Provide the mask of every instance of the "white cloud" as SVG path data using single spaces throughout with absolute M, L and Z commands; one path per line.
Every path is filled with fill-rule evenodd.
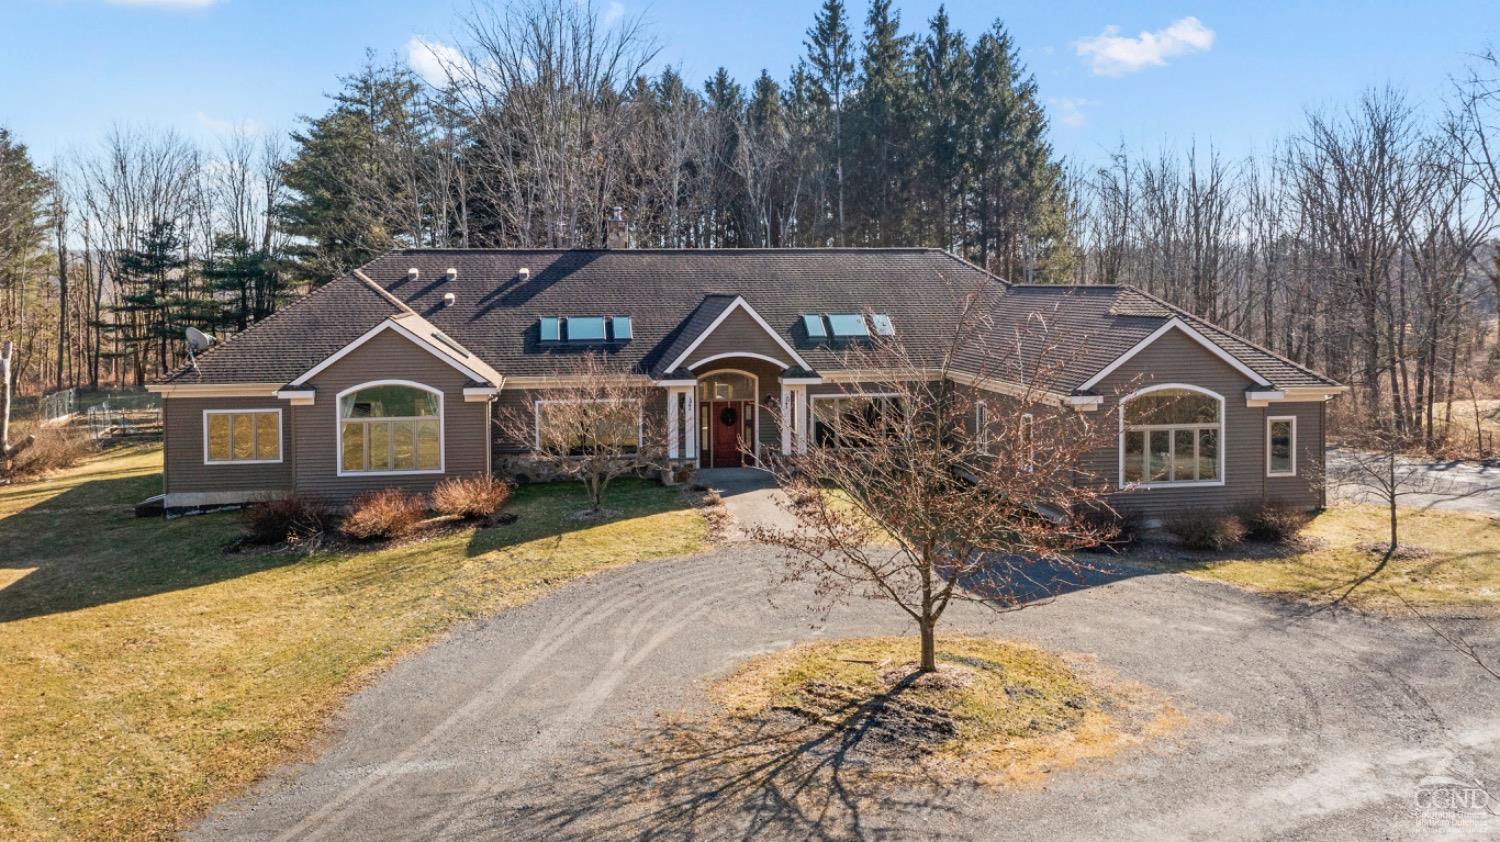
M 1054 98 L 1049 101 L 1054 106 L 1056 115 L 1060 123 L 1066 126 L 1074 128 L 1083 127 L 1087 122 L 1087 116 L 1084 109 L 1098 105 L 1098 101 L 1082 98 Z
M 406 43 L 407 63 L 417 74 L 434 87 L 441 87 L 448 84 L 450 71 L 456 72 L 467 63 L 461 51 L 452 46 L 418 36 L 414 36 Z
M 179 10 L 206 8 L 216 4 L 219 0 L 104 0 L 109 5 L 140 7 L 150 7 Z
M 1117 26 L 1107 26 L 1102 33 L 1096 36 L 1079 39 L 1075 44 L 1076 53 L 1087 60 L 1096 75 L 1121 76 L 1153 66 L 1164 66 L 1169 58 L 1210 50 L 1217 34 L 1193 16 L 1180 19 L 1163 29 L 1152 32 L 1142 32 L 1135 37 L 1120 36 Z
M 220 134 L 242 133 L 249 135 L 260 134 L 261 126 L 253 120 L 248 119 L 237 122 L 214 117 L 202 111 L 198 111 L 195 116 L 198 124 L 213 133 Z
M 602 24 L 607 27 L 612 26 L 619 22 L 623 17 L 625 10 L 624 4 L 618 0 L 610 0 L 602 17 Z

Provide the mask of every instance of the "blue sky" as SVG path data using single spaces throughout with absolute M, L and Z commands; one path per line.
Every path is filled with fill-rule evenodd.
M 1052 111 L 1054 144 L 1068 156 L 1096 161 L 1121 140 L 1134 148 L 1212 140 L 1232 156 L 1259 149 L 1297 126 L 1306 108 L 1351 101 L 1366 85 L 1394 83 L 1433 106 L 1469 54 L 1500 41 L 1500 7 L 1492 2 L 1317 2 L 1009 3 L 950 0 L 948 10 L 957 26 L 974 35 L 999 16 L 1010 28 Z M 415 38 L 452 42 L 468 0 L 366 0 L 1 0 L 6 49 L 0 52 L 0 124 L 10 127 L 44 164 L 73 148 L 90 149 L 114 123 L 170 127 L 207 142 L 227 125 L 244 124 L 259 132 L 288 130 L 299 115 L 321 112 L 340 75 L 358 67 L 367 48 L 406 59 Z M 781 79 L 799 54 L 816 3 L 787 0 L 717 3 L 682 0 L 598 0 L 602 6 L 647 16 L 662 48 L 659 63 L 679 64 L 689 80 L 703 80 L 721 63 L 745 83 L 765 67 Z M 907 31 L 924 27 L 938 2 L 898 1 Z M 865 0 L 851 0 L 851 15 L 862 23 Z

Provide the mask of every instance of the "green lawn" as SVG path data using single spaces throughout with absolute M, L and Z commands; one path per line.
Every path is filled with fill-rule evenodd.
M 1383 562 L 1382 556 L 1359 547 L 1387 540 L 1386 511 L 1374 506 L 1339 506 L 1319 514 L 1302 534 L 1310 540 L 1307 548 L 1273 555 L 1235 550 L 1173 565 L 1195 577 L 1220 581 L 1253 590 L 1315 602 L 1339 602 L 1357 607 L 1402 613 L 1407 611 L 1393 591 L 1418 610 L 1500 610 L 1500 518 L 1438 510 L 1404 512 L 1401 516 L 1401 543 L 1427 551 L 1424 557 Z
M 236 514 L 224 513 L 167 521 L 132 518 L 130 504 L 159 491 L 160 448 L 115 451 L 46 481 L 0 489 L 0 647 L 4 689 L 0 700 L 0 838 L 161 837 L 304 748 L 337 705 L 372 672 L 461 620 L 525 602 L 568 579 L 634 561 L 692 553 L 706 545 L 705 522 L 677 490 L 635 480 L 612 485 L 608 505 L 622 516 L 605 524 L 581 525 L 565 516 L 587 506 L 579 485 L 521 487 L 507 509 L 520 517 L 511 526 L 463 531 L 383 550 L 301 556 L 282 553 L 222 554 L 220 547 L 239 532 Z

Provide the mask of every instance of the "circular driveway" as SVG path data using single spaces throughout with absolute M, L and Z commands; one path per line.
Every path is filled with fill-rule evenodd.
M 1431 786 L 1487 787 L 1500 811 L 1500 685 L 1418 623 L 1302 609 L 1178 576 L 1144 574 L 1065 594 L 1050 602 L 1003 615 L 966 603 L 950 610 L 939 632 L 993 634 L 1094 657 L 1108 670 L 1168 694 L 1190 720 L 1180 731 L 1118 756 L 1056 773 L 1040 785 L 1008 790 L 904 790 L 888 798 L 831 797 L 811 813 L 765 791 L 710 789 L 679 781 L 666 794 L 670 811 L 639 798 L 640 784 L 663 770 L 621 748 L 667 726 L 662 715 L 701 709 L 704 683 L 756 653 L 824 637 L 911 632 L 896 607 L 870 602 L 842 606 L 825 618 L 811 610 L 807 591 L 779 584 L 782 568 L 766 549 L 741 543 L 691 558 L 640 564 L 574 582 L 535 602 L 468 626 L 395 666 L 350 701 L 320 757 L 279 772 L 244 797 L 219 809 L 190 834 L 199 839 L 900 838 L 1013 839 L 1313 838 L 1356 839 L 1500 838 L 1500 818 L 1432 806 Z M 1491 621 L 1444 621 L 1482 651 L 1495 652 L 1500 635 Z

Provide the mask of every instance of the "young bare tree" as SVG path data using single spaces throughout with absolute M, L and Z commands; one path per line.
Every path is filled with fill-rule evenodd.
M 1113 445 L 1116 428 L 1111 412 L 1081 413 L 1060 405 L 1051 383 L 1083 343 L 1054 327 L 1054 320 L 1041 314 L 1015 325 L 992 324 L 976 301 L 935 367 L 893 341 L 851 352 L 850 367 L 884 373 L 877 382 L 864 383 L 836 400 L 817 400 L 809 426 L 814 436 L 806 454 L 774 463 L 775 478 L 788 495 L 794 529 L 760 528 L 756 539 L 784 550 L 792 578 L 813 580 L 820 594 L 834 600 L 855 590 L 894 603 L 916 623 L 921 641 L 920 671 L 935 670 L 936 627 L 950 603 L 966 599 L 1004 608 L 1022 606 L 1068 575 L 1084 573 L 1084 564 L 1068 551 L 1106 543 L 1114 533 L 1108 519 L 1089 514 L 1110 511 L 1104 497 L 1106 483 L 1090 471 L 1090 457 Z M 959 354 L 970 355 L 962 369 L 973 375 L 972 358 L 989 356 L 974 380 L 953 366 Z
M 580 354 L 554 387 L 538 392 L 536 402 L 501 411 L 495 421 L 503 438 L 529 451 L 525 457 L 557 476 L 581 481 L 589 494 L 592 517 L 605 517 L 604 500 L 609 485 L 615 478 L 657 470 L 665 464 L 665 429 L 650 408 L 661 392 L 645 378 L 613 363 L 602 354 Z

